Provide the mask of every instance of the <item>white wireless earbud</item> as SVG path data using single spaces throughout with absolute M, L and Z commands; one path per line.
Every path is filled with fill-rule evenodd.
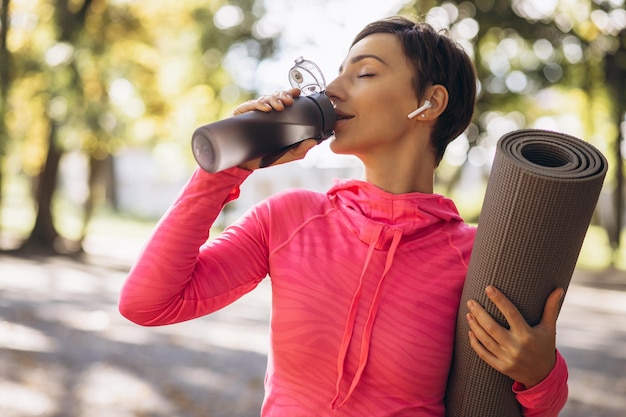
M 425 100 L 424 105 L 423 105 L 415 110 L 413 112 L 409 113 L 407 117 L 410 119 L 414 118 L 414 117 L 423 112 L 423 111 L 432 107 L 432 103 L 428 100 Z

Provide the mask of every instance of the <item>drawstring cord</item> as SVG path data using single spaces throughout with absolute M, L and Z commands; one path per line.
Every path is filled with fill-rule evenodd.
M 363 334 L 362 339 L 359 361 L 359 366 L 344 400 L 339 405 L 339 407 L 343 406 L 351 396 L 359 382 L 368 360 L 370 342 L 375 318 L 379 307 L 382 284 L 386 276 L 392 265 L 396 250 L 399 245 L 402 236 L 402 232 L 395 228 L 391 245 L 387 255 L 385 267 L 377 285 L 367 318 Z M 330 405 L 333 410 L 340 395 L 340 387 L 344 372 L 344 367 L 345 359 L 356 321 L 357 307 L 361 295 L 363 284 L 363 280 L 378 240 L 383 230 L 383 226 L 379 223 L 374 230 L 373 237 L 368 248 L 368 252 L 360 278 L 359 283 L 352 300 L 343 336 L 337 361 L 338 376 L 336 386 L 336 394 Z

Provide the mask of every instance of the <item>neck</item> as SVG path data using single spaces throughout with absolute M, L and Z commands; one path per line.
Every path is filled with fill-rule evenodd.
M 365 165 L 365 180 L 388 192 L 395 194 L 403 194 L 417 192 L 429 194 L 433 193 L 433 182 L 435 167 L 436 165 L 434 161 L 430 161 L 426 158 L 420 161 L 412 160 L 403 161 L 391 160 L 387 164 L 380 161 L 375 165 L 364 161 Z

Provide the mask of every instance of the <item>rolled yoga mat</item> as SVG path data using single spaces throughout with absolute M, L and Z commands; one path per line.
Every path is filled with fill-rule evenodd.
M 503 315 L 487 298 L 484 291 L 489 284 L 497 287 L 516 305 L 529 324 L 533 326 L 539 323 L 547 297 L 557 287 L 567 289 L 607 171 L 607 161 L 596 148 L 581 140 L 565 134 L 541 130 L 518 130 L 505 135 L 499 140 L 481 211 L 474 245 L 462 294 L 457 321 L 454 353 L 446 394 L 446 416 L 451 417 L 521 417 L 521 409 L 512 391 L 512 380 L 492 368 L 479 358 L 470 345 L 468 335 L 469 327 L 465 318 L 467 312 L 466 303 L 469 299 L 477 300 L 502 325 L 508 327 Z

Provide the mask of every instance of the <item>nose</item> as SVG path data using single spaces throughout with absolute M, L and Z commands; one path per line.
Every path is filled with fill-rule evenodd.
M 329 98 L 335 107 L 337 102 L 343 100 L 343 93 L 340 84 L 340 77 L 338 76 L 332 81 L 327 85 L 325 93 Z

